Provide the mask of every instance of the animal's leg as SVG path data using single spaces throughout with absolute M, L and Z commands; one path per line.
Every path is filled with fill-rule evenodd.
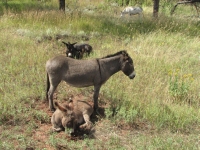
M 64 128 L 58 127 L 59 128 L 52 127 L 53 131 L 57 132 L 64 131 Z
M 83 48 L 80 52 L 79 58 L 82 59 L 85 52 L 85 50 Z
M 93 97 L 94 105 L 94 110 L 97 111 L 98 109 L 98 99 L 100 88 L 102 86 L 94 86 L 94 93 Z
M 142 13 L 137 14 L 139 15 L 139 19 L 140 21 L 142 17 Z
M 51 119 L 52 127 L 53 131 L 57 132 L 62 131 L 64 131 L 64 127 L 62 126 L 60 118 L 59 119 L 57 115 L 57 118 L 55 114 L 53 114 Z
M 81 59 L 80 56 L 81 58 L 80 53 L 80 51 L 77 51 L 76 53 L 76 57 L 77 59 Z
M 51 111 L 55 111 L 55 109 L 53 103 L 53 95 L 56 89 L 55 87 L 51 85 L 48 93 L 49 105 L 49 107 Z
M 75 131 L 76 133 L 77 127 L 77 121 L 75 119 L 73 122 L 73 127 L 70 132 L 71 135 L 74 135 Z
M 48 92 L 50 87 L 50 83 L 48 73 L 47 74 L 47 79 L 46 84 L 47 82 L 46 91 L 46 99 L 48 102 Z
M 49 106 L 49 107 L 51 111 L 55 111 L 55 109 L 53 103 L 53 95 L 55 91 L 57 86 L 53 86 L 51 83 L 50 88 L 48 92 Z
M 87 52 L 88 57 L 92 51 L 92 48 L 90 47 L 88 47 Z
M 82 126 L 81 124 L 80 127 L 82 129 L 91 129 L 92 123 L 90 120 L 90 116 L 88 114 L 84 114 L 83 117 L 85 122 Z
M 87 58 L 90 54 L 90 50 L 88 49 L 87 48 L 86 53 L 85 51 Z
M 144 18 L 144 13 L 142 13 L 142 17 Z

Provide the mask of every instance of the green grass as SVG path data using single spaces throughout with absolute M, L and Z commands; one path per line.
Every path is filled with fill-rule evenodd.
M 9 8 L 6 8 L 5 3 L 0 3 L 1 12 L 0 25 L 0 110 L 0 149 L 24 149 L 28 147 L 39 149 L 62 146 L 72 149 L 90 149 L 94 144 L 94 149 L 131 149 L 199 149 L 200 113 L 199 109 L 200 103 L 200 95 L 199 88 L 200 82 L 199 67 L 200 55 L 199 51 L 200 43 L 200 27 L 198 18 L 180 17 L 180 15 L 169 16 L 168 14 L 162 14 L 158 20 L 153 20 L 150 7 L 144 7 L 144 19 L 138 21 L 137 16 L 133 16 L 130 21 L 127 16 L 123 20 L 119 18 L 119 14 L 111 13 L 116 11 L 119 12 L 123 8 L 111 6 L 106 3 L 94 3 L 96 7 L 88 6 L 82 1 L 76 6 L 70 6 L 72 11 L 68 11 L 64 14 L 57 10 L 57 1 L 48 1 L 44 2 L 32 1 L 8 1 Z M 56 55 L 61 54 L 65 55 L 65 48 L 61 40 L 73 42 L 87 42 L 93 46 L 95 52 L 89 57 L 93 58 L 100 57 L 125 49 L 133 59 L 136 72 L 136 78 L 132 81 L 121 72 L 114 75 L 102 86 L 99 99 L 100 104 L 106 103 L 108 107 L 105 109 L 106 117 L 101 119 L 95 123 L 96 133 L 96 138 L 86 137 L 82 140 L 76 141 L 66 139 L 66 135 L 50 133 L 50 119 L 45 110 L 40 109 L 39 105 L 45 100 L 46 75 L 45 70 L 45 64 L 48 59 Z M 57 99 L 60 100 L 71 95 L 83 94 L 83 95 L 91 98 L 92 91 L 92 87 L 84 88 L 73 88 L 61 82 L 57 90 Z M 34 133 L 41 130 L 46 125 L 49 127 L 45 134 L 47 141 L 34 140 Z M 93 11 L 83 11 L 83 8 L 89 8 Z M 88 37 L 90 41 L 83 41 Z M 57 40 L 58 35 L 62 38 Z M 79 7 L 76 10 L 72 7 Z
M 22 0 L 24 1 L 18 0 L 2 0 L 0 3 L 0 15 L 3 15 L 5 13 L 10 13 L 8 12 L 16 13 L 20 13 L 24 11 L 28 11 L 35 10 L 33 11 L 42 10 L 50 10 L 55 9 L 58 4 L 54 2 L 51 2 L 48 0 L 39 1 L 35 0 L 32 1 L 28 0 Z

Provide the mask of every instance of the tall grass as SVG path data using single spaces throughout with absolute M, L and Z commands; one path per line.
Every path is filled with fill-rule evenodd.
M 60 40 L 84 42 L 86 36 L 89 40 L 89 43 L 93 46 L 94 52 L 90 58 L 102 57 L 125 48 L 133 59 L 137 76 L 134 80 L 130 80 L 121 72 L 114 75 L 103 85 L 100 92 L 101 96 L 99 103 L 103 98 L 109 105 L 105 112 L 107 117 L 116 124 L 123 122 L 133 126 L 139 121 L 145 123 L 159 131 L 168 130 L 174 133 L 191 133 L 192 140 L 175 137 L 175 139 L 166 138 L 167 135 L 151 138 L 142 135 L 138 138 L 133 136 L 131 143 L 135 143 L 134 138 L 140 141 L 143 145 L 144 149 L 150 146 L 153 148 L 176 148 L 187 149 L 180 145 L 171 144 L 181 140 L 186 141 L 181 143 L 187 147 L 197 149 L 198 145 L 189 144 L 188 140 L 193 143 L 199 139 L 195 135 L 199 134 L 200 113 L 199 108 L 200 104 L 199 81 L 199 44 L 200 27 L 198 21 L 187 18 L 180 18 L 165 16 L 160 17 L 158 21 L 151 18 L 151 12 L 145 12 L 145 18 L 141 21 L 134 18 L 121 20 L 118 14 L 112 14 L 102 7 L 103 3 L 96 3 L 97 7 L 93 9 L 93 13 L 89 13 L 79 9 L 72 11 L 66 11 L 66 14 L 56 11 L 52 5 L 56 2 L 46 2 L 44 8 L 35 11 L 17 7 L 23 3 L 17 2 L 16 10 L 3 11 L 4 15 L 0 17 L 0 65 L 0 124 L 2 128 L 6 125 L 12 125 L 17 126 L 26 125 L 29 120 L 35 120 L 45 122 L 49 122 L 48 116 L 42 111 L 34 109 L 37 102 L 45 99 L 45 83 L 46 79 L 45 66 L 45 62 L 50 58 L 59 54 L 64 54 L 64 47 Z M 38 145 L 27 138 L 31 129 L 37 128 L 34 122 L 30 121 L 24 132 L 16 138 L 11 135 L 6 140 L 7 130 L 0 137 L 8 142 L 14 140 L 13 144 L 17 141 L 22 144 L 19 148 L 31 145 Z M 81 89 L 73 88 L 63 83 L 58 87 L 57 98 L 61 99 L 67 96 L 80 93 L 88 96 L 92 94 L 92 87 Z M 117 145 L 120 138 L 114 136 L 105 144 L 113 148 L 125 147 L 121 144 Z M 49 143 L 54 146 L 61 141 L 55 139 L 54 134 L 51 133 Z M 1 142 L 0 147 L 9 149 L 14 147 Z M 75 148 L 81 148 L 72 141 L 68 144 Z M 16 129 L 10 129 L 18 134 L 20 132 Z M 117 10 L 110 6 L 108 10 Z M 104 142 L 100 140 L 99 144 L 103 146 Z M 93 144 L 86 140 L 88 146 Z M 88 7 L 80 3 L 80 7 Z M 53 8 L 49 11 L 49 5 Z M 59 35 L 62 39 L 56 39 Z M 104 7 L 109 7 L 106 3 Z M 9 5 L 15 2 L 11 1 Z
M 16 13 L 21 13 L 22 11 L 41 10 L 50 10 L 55 9 L 58 4 L 53 1 L 51 2 L 47 0 L 42 1 L 38 1 L 34 0 L 35 1 L 25 0 L 22 1 L 18 0 L 2 0 L 0 3 L 0 15 L 4 15 L 2 14 L 11 12 Z

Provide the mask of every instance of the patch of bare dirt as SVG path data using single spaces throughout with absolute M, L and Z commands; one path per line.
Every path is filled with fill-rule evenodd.
M 143 122 L 139 120 L 138 120 L 133 124 L 129 124 L 122 122 L 118 124 L 111 123 L 111 121 L 105 118 L 105 114 L 104 111 L 108 104 L 104 103 L 100 102 L 102 103 L 99 103 L 100 107 L 99 111 L 100 115 L 93 114 L 91 117 L 91 121 L 92 121 L 94 125 L 92 130 L 91 131 L 88 135 L 88 137 L 102 141 L 108 141 L 110 137 L 118 135 L 117 136 L 122 138 L 126 137 L 126 135 L 130 134 L 130 129 L 132 132 L 132 134 L 137 134 L 139 129 L 140 130 L 155 130 L 147 123 L 149 122 Z M 52 131 L 52 126 L 50 122 L 48 123 L 44 123 L 38 122 L 38 128 L 34 131 L 33 132 L 33 137 L 39 144 L 39 148 L 45 148 L 49 150 L 53 150 L 56 148 L 54 148 L 46 141 L 49 141 L 50 135 Z M 83 140 L 84 138 L 84 133 L 80 132 L 78 132 L 76 136 L 70 136 L 68 135 L 64 132 L 60 132 L 56 134 L 56 138 L 59 138 L 66 139 L 66 142 L 71 140 L 78 141 Z M 53 113 L 49 110 L 48 102 L 40 101 L 38 101 L 35 108 L 39 110 L 43 110 L 44 112 L 48 114 L 50 121 L 50 119 Z M 75 97 L 73 97 L 73 99 L 77 99 L 86 100 L 90 103 L 91 104 L 93 104 L 93 102 L 89 100 L 86 99 L 88 99 L 89 98 L 82 96 L 84 95 L 79 95 Z M 57 145 L 58 146 L 56 149 L 69 149 L 66 147 L 64 147 Z M 65 99 L 58 101 L 62 103 L 63 102 L 67 100 Z

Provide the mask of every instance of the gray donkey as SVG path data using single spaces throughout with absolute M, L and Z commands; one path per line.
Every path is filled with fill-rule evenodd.
M 131 79 L 135 78 L 135 73 L 134 68 L 133 61 L 126 51 L 120 51 L 116 53 L 99 59 L 79 60 L 60 55 L 53 58 L 47 61 L 46 66 L 47 78 L 47 82 L 46 97 L 49 102 L 50 109 L 53 111 L 55 110 L 53 103 L 53 95 L 57 87 L 61 81 L 64 81 L 70 85 L 76 87 L 83 87 L 94 86 L 94 92 L 93 96 L 94 106 L 95 111 L 98 113 L 97 108 L 98 110 L 98 97 L 101 86 L 114 74 L 120 71 L 120 70 L 127 76 Z

